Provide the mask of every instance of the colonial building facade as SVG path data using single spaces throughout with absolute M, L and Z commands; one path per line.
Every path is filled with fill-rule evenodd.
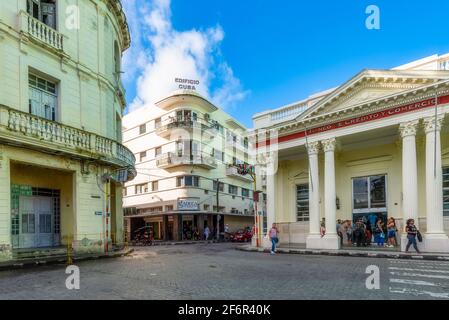
M 123 240 L 122 182 L 135 177 L 135 156 L 121 144 L 121 117 L 125 106 L 124 93 L 119 76 L 121 55 L 131 44 L 126 20 L 119 1 L 113 0 L 69 1 L 41 0 L 0 1 L 0 261 L 13 258 L 15 252 L 31 249 L 74 245 L 74 250 L 103 252 Z
M 433 56 L 390 70 L 364 70 L 339 87 L 313 96 L 305 100 L 279 109 L 254 115 L 255 135 L 259 137 L 257 147 L 259 157 L 264 155 L 267 160 L 265 165 L 260 166 L 259 172 L 266 177 L 266 186 L 259 187 L 267 192 L 268 225 L 275 222 L 279 224 L 281 244 L 304 244 L 308 248 L 340 249 L 341 245 L 336 226 L 338 219 L 354 222 L 360 218 L 367 220 L 372 216 L 385 220 L 394 216 L 398 225 L 400 248 L 404 251 L 406 242 L 404 228 L 405 221 L 414 218 L 425 239 L 419 245 L 421 250 L 427 252 L 449 252 L 449 135 L 446 115 L 449 111 L 449 55 Z M 322 237 L 320 226 L 324 220 L 326 234 Z
M 124 144 L 133 151 L 137 159 L 137 178 L 126 185 L 124 197 L 125 217 L 130 238 L 134 238 L 137 230 L 146 226 L 151 227 L 154 232 L 155 239 L 166 240 L 176 240 L 191 239 L 196 229 L 203 238 L 203 232 L 207 226 L 212 235 L 223 232 L 226 224 L 230 232 L 254 226 L 253 179 L 250 174 L 242 174 L 236 166 L 250 163 L 249 150 L 251 150 L 246 134 L 246 128 L 212 103 L 194 91 L 190 90 L 179 90 L 154 105 L 137 110 L 124 117 Z

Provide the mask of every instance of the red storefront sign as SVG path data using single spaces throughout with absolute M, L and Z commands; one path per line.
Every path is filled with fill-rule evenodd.
M 318 127 L 307 129 L 307 136 L 347 127 L 378 120 L 394 116 L 401 114 L 424 109 L 435 106 L 436 98 L 432 98 L 426 100 L 406 105 L 396 107 L 366 115 L 361 116 L 333 123 Z M 297 139 L 304 138 L 306 135 L 306 130 L 277 138 L 278 143 L 281 143 Z M 268 141 L 257 143 L 257 148 L 277 143 L 276 142 L 275 140 Z M 438 104 L 445 104 L 449 103 L 449 96 L 438 97 Z

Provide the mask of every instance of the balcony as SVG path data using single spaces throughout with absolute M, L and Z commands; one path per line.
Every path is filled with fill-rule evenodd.
M 250 174 L 245 175 L 239 174 L 237 168 L 232 166 L 226 169 L 226 176 L 234 178 L 239 179 L 246 182 L 253 182 L 253 179 Z
M 209 125 L 205 122 L 201 121 L 180 121 L 176 120 L 168 124 L 160 127 L 156 129 L 156 134 L 164 138 L 170 137 L 171 133 L 175 130 L 181 129 L 180 130 L 192 131 L 197 130 L 198 132 L 202 132 L 208 129 L 209 129 Z
M 65 155 L 82 160 L 93 160 L 119 168 L 127 168 L 128 174 L 128 179 L 132 180 L 136 175 L 134 154 L 128 149 L 116 141 L 82 130 L 45 119 L 0 105 L 0 142 L 10 145 L 24 147 L 57 155 Z
M 176 167 L 180 166 L 191 165 L 208 169 L 213 169 L 217 168 L 216 160 L 212 157 L 204 155 L 185 155 L 179 156 L 172 152 L 157 157 L 156 162 L 157 167 L 161 169 L 167 169 Z
M 21 32 L 28 35 L 30 39 L 36 41 L 39 45 L 43 44 L 59 52 L 63 52 L 64 48 L 64 36 L 54 29 L 35 18 L 22 10 L 19 14 L 19 26 Z

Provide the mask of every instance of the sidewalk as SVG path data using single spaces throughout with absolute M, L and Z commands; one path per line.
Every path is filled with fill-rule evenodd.
M 223 243 L 226 241 L 209 240 L 207 241 L 203 240 L 193 241 L 195 240 L 177 241 L 161 241 L 157 240 L 159 241 L 154 241 L 152 245 L 147 247 L 156 246 L 162 246 L 181 245 L 185 245 L 204 244 Z M 138 248 L 139 247 L 145 247 L 143 246 L 134 246 L 130 245 L 130 246 Z
M 426 260 L 449 261 L 449 254 L 431 253 L 424 253 L 418 254 L 414 252 L 407 253 L 396 251 L 391 251 L 374 248 L 372 249 L 365 249 L 353 248 L 337 250 L 317 250 L 307 249 L 303 246 L 297 245 L 299 246 L 291 246 L 287 247 L 283 246 L 277 248 L 277 253 L 284 254 L 320 255 L 331 256 L 363 257 L 370 258 L 408 259 Z M 258 248 L 248 245 L 244 245 L 236 247 L 237 250 L 252 252 L 269 253 L 270 249 Z
M 58 254 L 54 255 L 51 255 L 40 257 L 10 260 L 2 262 L 0 262 L 0 271 L 4 271 L 9 270 L 25 268 L 34 267 L 42 265 L 63 264 L 67 263 L 68 258 L 66 254 Z M 130 249 L 114 251 L 107 254 L 85 254 L 77 256 L 72 257 L 73 264 L 79 261 L 93 260 L 98 259 L 114 258 L 123 257 L 132 253 L 135 249 L 129 248 Z

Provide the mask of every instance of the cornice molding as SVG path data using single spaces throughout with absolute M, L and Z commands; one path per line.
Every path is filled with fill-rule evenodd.
M 444 86 L 444 88 L 437 90 L 428 90 L 432 88 L 418 88 L 415 90 L 398 94 L 394 96 L 385 97 L 369 102 L 364 103 L 330 113 L 318 116 L 314 118 L 307 118 L 297 122 L 284 125 L 277 128 L 279 130 L 279 137 L 297 132 L 304 129 L 306 127 L 310 129 L 317 126 L 326 125 L 336 121 L 340 121 L 388 109 L 396 106 L 405 105 L 421 101 L 427 99 L 435 97 L 435 95 L 442 96 L 449 94 L 449 82 L 445 82 L 441 84 L 435 84 L 435 86 Z M 273 131 L 276 128 L 272 128 Z

